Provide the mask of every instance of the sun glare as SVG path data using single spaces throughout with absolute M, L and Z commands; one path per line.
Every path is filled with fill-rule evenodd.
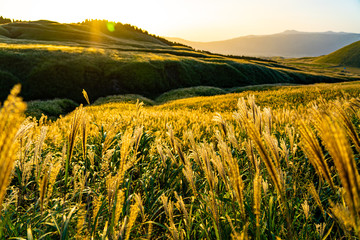
M 112 22 L 108 22 L 107 24 L 107 28 L 109 32 L 114 32 L 115 30 L 115 24 Z

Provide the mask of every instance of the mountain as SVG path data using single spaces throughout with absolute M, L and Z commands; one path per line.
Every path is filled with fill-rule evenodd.
M 232 57 L 192 50 L 192 48 L 163 39 L 131 25 L 97 20 L 74 24 L 65 24 L 44 20 L 32 22 L 16 22 L 0 24 L 0 102 L 4 99 L 13 85 L 17 83 L 22 83 L 22 97 L 26 100 L 64 98 L 71 99 L 78 102 L 83 101 L 82 90 L 86 90 L 92 100 L 111 95 L 138 94 L 148 98 L 154 99 L 164 93 L 174 89 L 201 86 L 209 86 L 224 89 L 259 84 L 284 83 L 297 83 L 301 84 L 319 82 L 333 82 L 347 80 L 348 76 L 337 76 L 319 72 L 313 72 L 281 64 L 275 61 L 251 57 Z
M 269 35 L 251 35 L 222 41 L 208 42 L 193 42 L 177 38 L 166 38 L 169 40 L 185 44 L 197 49 L 230 55 L 250 56 L 269 57 L 275 56 L 290 57 L 314 57 L 328 54 L 347 45 L 360 40 L 360 34 L 354 33 L 318 32 L 320 33 L 300 32 L 293 30 L 288 30 L 281 33 Z
M 341 66 L 345 66 L 356 67 L 360 68 L 360 41 L 356 41 L 358 42 L 353 43 L 338 50 L 332 53 L 325 56 L 319 57 L 316 61 L 316 62 L 323 63 L 327 63 L 336 64 Z

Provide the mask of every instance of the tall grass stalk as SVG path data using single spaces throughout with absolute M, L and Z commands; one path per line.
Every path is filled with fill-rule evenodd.
M 293 237 L 292 226 L 288 205 L 285 195 L 285 188 L 281 168 L 277 167 L 278 163 L 275 164 L 268 150 L 270 146 L 266 146 L 261 138 L 262 128 L 261 112 L 259 108 L 255 103 L 253 98 L 250 98 L 249 101 L 250 105 L 250 109 L 248 110 L 244 99 L 239 100 L 238 104 L 239 110 L 234 116 L 246 131 L 248 136 L 254 144 L 260 156 L 263 161 L 270 176 L 275 186 L 277 192 L 280 198 L 282 211 L 284 214 L 287 224 L 288 236 L 287 234 L 288 239 Z M 276 152 L 274 152 L 275 162 L 278 161 Z M 268 144 L 270 144 L 268 139 Z
M 260 226 L 261 206 L 261 186 L 262 178 L 258 171 L 256 174 L 254 180 L 254 187 L 253 185 L 254 191 L 254 213 L 256 217 L 256 239 L 259 240 L 261 236 L 259 235 L 261 234 L 260 229 L 261 231 Z
M 346 136 L 346 130 L 335 120 L 331 116 L 315 112 L 316 120 L 316 125 L 324 144 L 332 157 L 341 182 L 345 190 L 344 193 L 344 199 L 351 215 L 351 218 L 354 219 L 354 227 L 357 234 L 360 234 L 360 220 L 359 216 L 360 210 L 360 176 L 357 169 L 355 160 L 348 140 Z M 333 210 L 340 218 L 344 217 L 346 215 L 337 213 L 346 211 L 342 208 L 334 207 Z
M 77 109 L 75 110 L 73 118 L 71 123 L 70 132 L 68 137 L 67 156 L 65 166 L 65 179 L 64 200 L 66 197 L 66 195 L 68 184 L 69 167 L 72 156 L 76 138 L 77 133 L 80 127 L 80 125 L 84 116 L 84 110 L 82 106 L 82 105 Z
M 331 175 L 328 165 L 323 155 L 323 153 L 319 143 L 316 137 L 316 136 L 308 125 L 303 121 L 300 122 L 299 130 L 301 134 L 302 139 L 301 143 L 301 147 L 315 169 L 318 175 L 324 178 L 329 184 L 334 191 L 336 189 L 335 188 Z
M 11 173 L 13 169 L 18 145 L 15 138 L 23 120 L 23 114 L 26 108 L 26 104 L 22 102 L 21 98 L 17 97 L 20 92 L 20 85 L 16 85 L 11 91 L 11 92 L 7 99 L 4 103 L 0 111 L 0 210 L 8 185 L 10 182 Z

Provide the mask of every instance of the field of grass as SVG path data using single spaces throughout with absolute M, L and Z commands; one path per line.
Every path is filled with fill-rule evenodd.
M 358 41 L 338 50 L 330 54 L 320 57 L 316 59 L 316 62 L 321 63 L 329 63 L 338 65 L 343 66 L 347 66 L 351 67 L 360 68 L 360 41 Z
M 226 94 L 228 92 L 223 89 L 218 88 L 214 87 L 198 86 L 199 87 L 183 88 L 177 89 L 166 92 L 156 98 L 156 102 L 160 103 L 164 103 L 169 101 L 176 100 L 184 98 L 188 98 L 200 96 L 209 96 Z
M 0 201 L 2 205 L 0 216 L 0 239 L 231 239 L 356 239 L 360 237 L 360 177 L 358 172 L 360 152 L 360 81 L 334 84 L 320 84 L 304 86 L 278 86 L 270 89 L 256 88 L 232 94 L 176 100 L 157 106 L 144 106 L 140 103 L 108 103 L 97 105 L 81 106 L 69 115 L 52 122 L 43 117 L 38 120 L 24 117 L 25 105 L 18 97 L 19 87 L 14 89 L 0 111 Z
M 297 68 L 292 65 L 269 60 L 247 57 L 226 56 L 193 50 L 189 47 L 175 44 L 149 34 L 141 30 L 120 24 L 115 25 L 115 31 L 111 32 L 107 27 L 108 22 L 90 22 L 86 24 L 63 24 L 47 21 L 0 24 L 0 92 L 0 102 L 5 99 L 12 86 L 16 83 L 21 83 L 23 87 L 21 95 L 26 101 L 33 100 L 51 100 L 55 98 L 67 98 L 77 102 L 84 102 L 81 93 L 83 88 L 95 99 L 112 95 L 137 94 L 154 100 L 162 94 L 175 89 L 182 88 L 205 86 L 226 89 L 251 85 L 281 83 L 304 84 L 320 82 L 335 82 L 353 80 L 358 76 L 333 74 L 320 68 Z
M 313 75 L 305 72 L 297 72 L 256 64 L 242 60 L 199 54 L 195 57 L 186 55 L 195 53 L 177 50 L 172 53 L 137 51 L 122 51 L 110 49 L 86 48 L 80 47 L 32 45 L 17 44 L 0 46 L 0 74 L 5 77 L 0 79 L 2 86 L 2 97 L 9 89 L 11 84 L 20 83 L 24 86 L 22 96 L 27 100 L 41 99 L 68 98 L 78 102 L 82 100 L 81 90 L 85 89 L 95 98 L 111 95 L 128 94 L 139 94 L 147 97 L 154 98 L 165 92 L 173 89 L 196 86 L 209 86 L 227 88 L 268 83 L 300 83 L 331 82 L 340 81 L 337 78 Z
M 268 107 L 273 109 L 284 108 L 301 108 L 321 98 L 328 100 L 335 100 L 338 98 L 343 98 L 356 97 L 360 95 L 360 90 L 358 87 L 360 83 L 359 81 L 355 81 L 351 82 L 347 82 L 332 84 L 321 83 L 317 84 L 307 85 L 284 86 L 280 85 L 267 85 L 249 86 L 235 90 L 236 93 L 223 95 L 219 95 L 211 97 L 199 97 L 183 99 L 166 103 L 155 107 L 161 109 L 177 110 L 178 109 L 202 109 L 213 112 L 223 112 L 236 111 L 238 99 L 249 95 L 253 95 L 257 98 L 257 103 L 264 107 Z
M 293 67 L 299 70 L 307 72 L 313 72 L 322 75 L 331 76 L 335 78 L 339 78 L 343 77 L 353 79 L 360 79 L 360 67 L 351 67 L 351 65 L 344 64 L 340 62 L 336 63 L 329 62 L 329 63 L 320 61 L 323 58 L 327 58 L 328 55 L 323 57 L 311 58 L 305 58 L 283 59 L 279 59 L 278 63 L 289 67 Z

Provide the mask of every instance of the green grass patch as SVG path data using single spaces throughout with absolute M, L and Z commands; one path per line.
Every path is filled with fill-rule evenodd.
M 358 42 L 353 43 L 338 50 L 332 53 L 318 58 L 315 62 L 322 63 L 328 63 L 335 64 L 343 66 L 360 67 L 360 41 L 356 41 Z
M 184 88 L 172 90 L 161 95 L 157 98 L 156 99 L 157 102 L 162 103 L 170 101 L 179 99 L 186 98 L 201 96 L 211 96 L 224 94 L 228 93 L 226 91 L 220 88 L 205 86 L 200 86 L 196 87 Z
M 53 120 L 57 119 L 59 116 L 64 115 L 74 110 L 78 105 L 77 103 L 71 100 L 67 99 L 56 99 L 52 100 L 45 100 L 47 101 L 36 100 L 28 102 L 27 105 L 26 115 L 29 116 L 36 117 L 34 118 L 40 119 L 42 115 L 44 115 L 48 117 L 48 119 Z
M 152 100 L 147 98 L 140 95 L 132 94 L 127 94 L 123 95 L 115 95 L 98 98 L 93 104 L 94 105 L 100 105 L 108 103 L 122 102 L 127 103 L 136 103 L 137 101 L 142 102 L 147 106 L 151 106 L 155 105 L 155 102 Z
M 277 83 L 275 84 L 263 84 L 251 86 L 239 87 L 232 88 L 228 90 L 231 93 L 237 93 L 247 91 L 261 91 L 274 90 L 282 88 L 284 86 L 293 86 L 297 84 L 283 83 Z

